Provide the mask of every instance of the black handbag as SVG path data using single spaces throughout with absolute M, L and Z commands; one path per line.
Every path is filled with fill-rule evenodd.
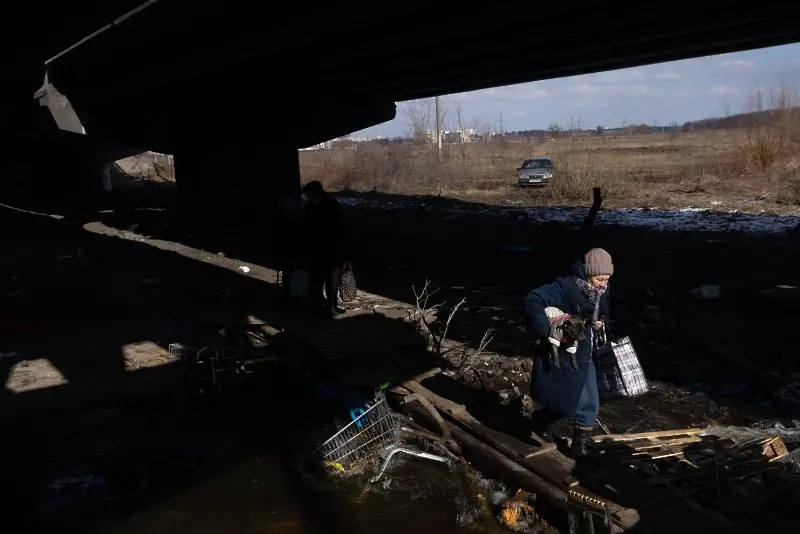
M 357 285 L 353 270 L 352 265 L 348 260 L 343 266 L 339 287 L 339 296 L 341 301 L 348 303 L 353 301 L 357 298 L 358 290 Z

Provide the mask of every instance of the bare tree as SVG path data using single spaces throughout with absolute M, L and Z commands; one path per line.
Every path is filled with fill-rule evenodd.
M 423 99 L 404 102 L 402 106 L 403 111 L 408 121 L 409 135 L 414 141 L 420 144 L 426 144 L 430 142 L 429 133 L 432 129 L 435 113 L 430 99 Z
M 758 89 L 750 95 L 746 109 L 747 122 L 744 128 L 746 136 L 742 149 L 744 153 L 746 163 L 760 170 L 765 170 L 771 167 L 791 143 L 792 131 L 796 116 L 796 100 L 792 92 L 784 86 L 776 90 L 768 91 Z
M 420 144 L 429 144 L 435 141 L 435 137 L 431 135 L 434 131 L 436 127 L 436 114 L 433 99 L 421 99 L 404 102 L 402 105 L 402 109 L 408 121 L 409 135 L 414 141 Z M 445 123 L 447 115 L 446 109 L 440 109 L 440 123 L 444 131 Z

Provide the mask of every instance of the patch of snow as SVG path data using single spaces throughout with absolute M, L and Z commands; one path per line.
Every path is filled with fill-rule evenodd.
M 800 215 L 781 216 L 775 215 L 743 213 L 736 211 L 716 211 L 706 208 L 687 207 L 674 210 L 641 208 L 603 209 L 598 216 L 596 223 L 599 226 L 621 226 L 647 228 L 663 231 L 719 232 L 739 232 L 755 234 L 779 234 L 788 232 L 800 223 Z M 448 206 L 440 208 L 450 219 L 462 216 L 484 215 L 502 217 L 508 217 L 516 213 L 523 212 L 527 214 L 530 224 L 559 223 L 581 225 L 588 211 L 585 207 L 533 207 L 472 204 L 466 203 L 462 206 Z M 337 197 L 341 204 L 379 210 L 399 211 L 431 206 L 414 198 L 389 201 L 359 197 Z
M 703 435 L 712 435 L 724 439 L 730 439 L 738 443 L 744 443 L 752 440 L 763 439 L 777 436 L 781 437 L 786 444 L 794 444 L 800 442 L 800 422 L 795 421 L 790 425 L 785 425 L 781 423 L 767 422 L 750 427 L 730 426 L 711 425 L 704 429 Z

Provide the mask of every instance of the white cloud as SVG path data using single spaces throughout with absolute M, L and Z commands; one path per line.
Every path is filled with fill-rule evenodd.
M 588 96 L 596 95 L 600 93 L 604 89 L 600 86 L 591 84 L 579 84 L 568 87 L 567 91 L 571 93 L 576 94 Z
M 535 86 L 534 83 L 528 83 L 515 86 L 511 86 L 494 88 L 483 91 L 483 96 L 493 99 L 508 100 L 506 99 L 538 100 L 545 99 L 551 96 L 550 92 L 543 88 Z
M 753 61 L 738 59 L 729 59 L 721 62 L 721 66 L 728 68 L 740 70 L 748 70 L 754 68 L 757 64 Z
M 601 85 L 593 84 L 576 84 L 568 87 L 567 92 L 585 97 L 600 96 L 612 97 L 627 96 L 642 96 L 648 94 L 648 89 L 646 85 L 640 84 Z
M 576 81 L 586 80 L 588 84 L 596 85 L 622 85 L 645 81 L 647 78 L 647 73 L 642 69 L 622 69 L 624 70 L 602 72 L 574 77 Z
M 733 86 L 725 85 L 718 85 L 708 90 L 707 94 L 711 96 L 728 96 L 739 95 L 743 92 L 738 88 Z
M 531 100 L 545 99 L 551 96 L 547 90 L 539 88 L 531 88 L 523 91 L 517 96 L 524 99 Z
M 653 79 L 661 81 L 678 80 L 683 79 L 683 75 L 674 70 L 668 70 L 664 70 L 653 74 L 652 77 Z
M 643 96 L 649 94 L 649 90 L 647 86 L 643 84 L 638 84 L 634 85 L 623 85 L 609 88 L 609 94 L 613 96 Z
M 573 107 L 586 108 L 596 109 L 603 108 L 608 108 L 612 107 L 612 103 L 605 100 L 599 100 L 595 99 L 587 100 L 581 99 L 577 99 L 570 102 L 569 101 L 569 105 Z

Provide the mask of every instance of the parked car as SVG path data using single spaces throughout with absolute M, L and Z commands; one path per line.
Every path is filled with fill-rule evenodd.
M 520 187 L 543 187 L 549 185 L 554 173 L 554 164 L 551 158 L 543 157 L 541 158 L 526 159 L 518 169 L 518 183 Z

